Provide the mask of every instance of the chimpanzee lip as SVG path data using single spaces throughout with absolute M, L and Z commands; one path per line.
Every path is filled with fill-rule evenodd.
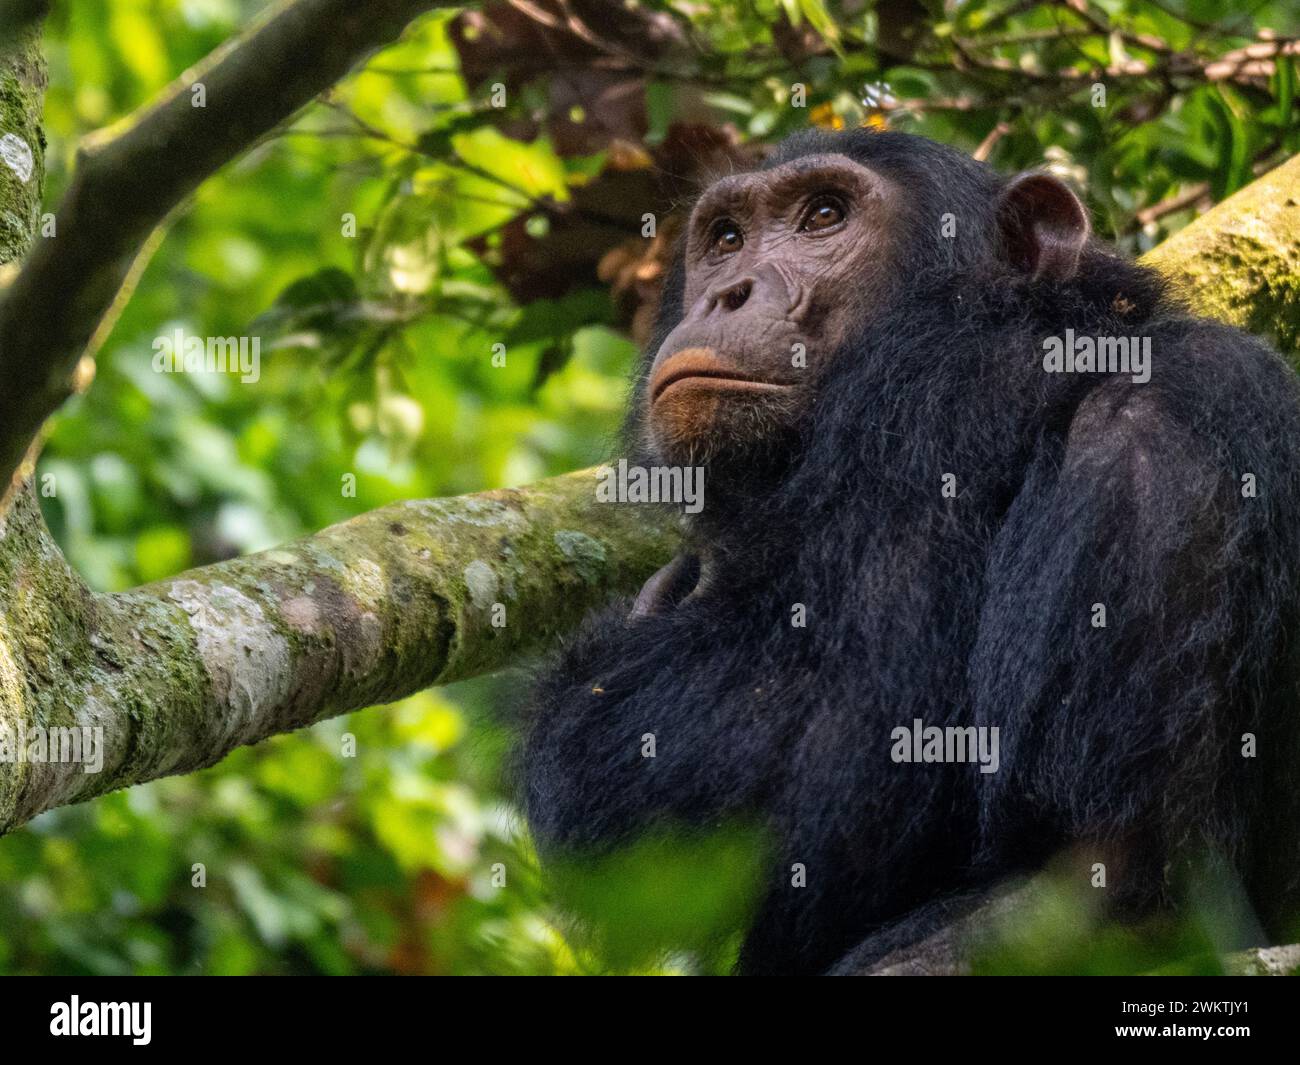
M 740 391 L 768 391 L 784 389 L 791 386 L 759 379 L 744 373 L 718 357 L 712 348 L 685 348 L 674 354 L 662 364 L 651 380 L 651 400 L 656 402 L 673 386 L 687 380 L 710 380 L 716 382 L 718 388 Z

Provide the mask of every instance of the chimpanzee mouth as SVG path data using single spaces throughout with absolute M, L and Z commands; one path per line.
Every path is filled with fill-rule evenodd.
M 656 402 L 677 385 L 687 383 L 710 390 L 752 392 L 766 392 L 783 390 L 792 386 L 758 379 L 745 374 L 732 365 L 720 359 L 712 348 L 686 348 L 672 355 L 653 375 L 650 384 L 652 402 Z

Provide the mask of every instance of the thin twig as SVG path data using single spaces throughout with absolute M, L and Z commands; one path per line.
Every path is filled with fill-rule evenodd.
M 57 212 L 57 236 L 39 240 L 0 302 L 0 486 L 8 484 L 44 421 L 75 390 L 77 365 L 112 305 L 148 237 L 165 217 L 205 180 L 340 79 L 366 54 L 396 38 L 412 19 L 451 0 L 298 0 L 277 5 L 245 34 L 223 46 L 172 85 L 150 107 L 84 143 L 71 184 Z

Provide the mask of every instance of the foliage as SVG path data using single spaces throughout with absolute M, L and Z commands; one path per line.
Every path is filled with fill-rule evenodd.
M 670 233 L 669 210 L 713 167 L 745 161 L 785 134 L 810 124 L 894 126 L 978 152 L 1005 171 L 1048 164 L 1084 189 L 1100 232 L 1139 252 L 1296 149 L 1296 51 L 1259 31 L 1286 29 L 1284 0 L 1242 8 L 1225 0 L 1110 0 L 1055 2 L 877 0 L 656 0 L 602 15 L 596 3 L 573 4 L 577 26 L 552 28 L 501 4 L 472 15 L 438 13 L 200 191 L 172 224 L 100 355 L 95 386 L 61 413 L 39 466 L 48 521 L 72 561 L 96 588 L 118 589 L 277 542 L 395 500 L 516 484 L 598 461 L 609 452 L 635 347 L 626 332 L 643 333 L 668 242 L 644 240 L 647 211 Z M 0 844 L 0 972 L 567 972 L 628 968 L 707 971 L 725 964 L 722 928 L 743 909 L 747 846 L 739 837 L 721 850 L 658 844 L 616 868 L 622 884 L 642 885 L 671 871 L 677 903 L 643 890 L 556 887 L 602 933 L 567 947 L 499 774 L 505 738 L 491 711 L 519 701 L 518 677 L 436 691 L 241 751 L 213 769 L 48 814 Z M 45 35 L 52 76 L 46 107 L 50 208 L 66 186 L 79 137 L 124 116 L 241 27 L 262 5 L 251 0 L 116 0 L 56 6 Z M 154 373 L 153 342 L 180 327 L 190 336 L 260 336 L 260 375 Z M 1261 40 L 1275 56 L 1242 65 L 1232 53 Z M 729 857 L 730 891 L 706 853 Z M 357 757 L 339 757 L 346 735 L 356 737 Z M 205 866 L 207 887 L 192 887 L 195 862 Z

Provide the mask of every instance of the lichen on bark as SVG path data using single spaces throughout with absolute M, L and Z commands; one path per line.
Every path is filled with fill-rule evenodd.
M 1230 197 L 1152 250 L 1143 261 L 1159 269 L 1197 312 L 1230 323 L 1264 337 L 1295 361 L 1300 344 L 1300 156 L 1283 164 Z
M 44 172 L 45 140 L 40 120 L 43 95 L 46 83 L 46 67 L 39 44 L 39 30 L 32 28 L 19 33 L 16 39 L 0 48 L 0 264 L 18 260 L 30 247 L 39 222 Z
M 598 502 L 594 471 L 581 471 L 524 488 L 394 504 L 272 550 L 202 568 L 122 594 L 93 595 L 63 560 L 43 524 L 29 485 L 0 529 L 0 721 L 9 725 L 103 727 L 104 768 L 92 776 L 76 765 L 0 765 L 0 834 L 46 809 L 140 782 L 213 764 L 233 749 L 337 714 L 397 699 L 428 686 L 500 670 L 550 646 L 587 613 L 616 594 L 634 588 L 669 557 L 675 546 L 678 519 L 669 507 Z

